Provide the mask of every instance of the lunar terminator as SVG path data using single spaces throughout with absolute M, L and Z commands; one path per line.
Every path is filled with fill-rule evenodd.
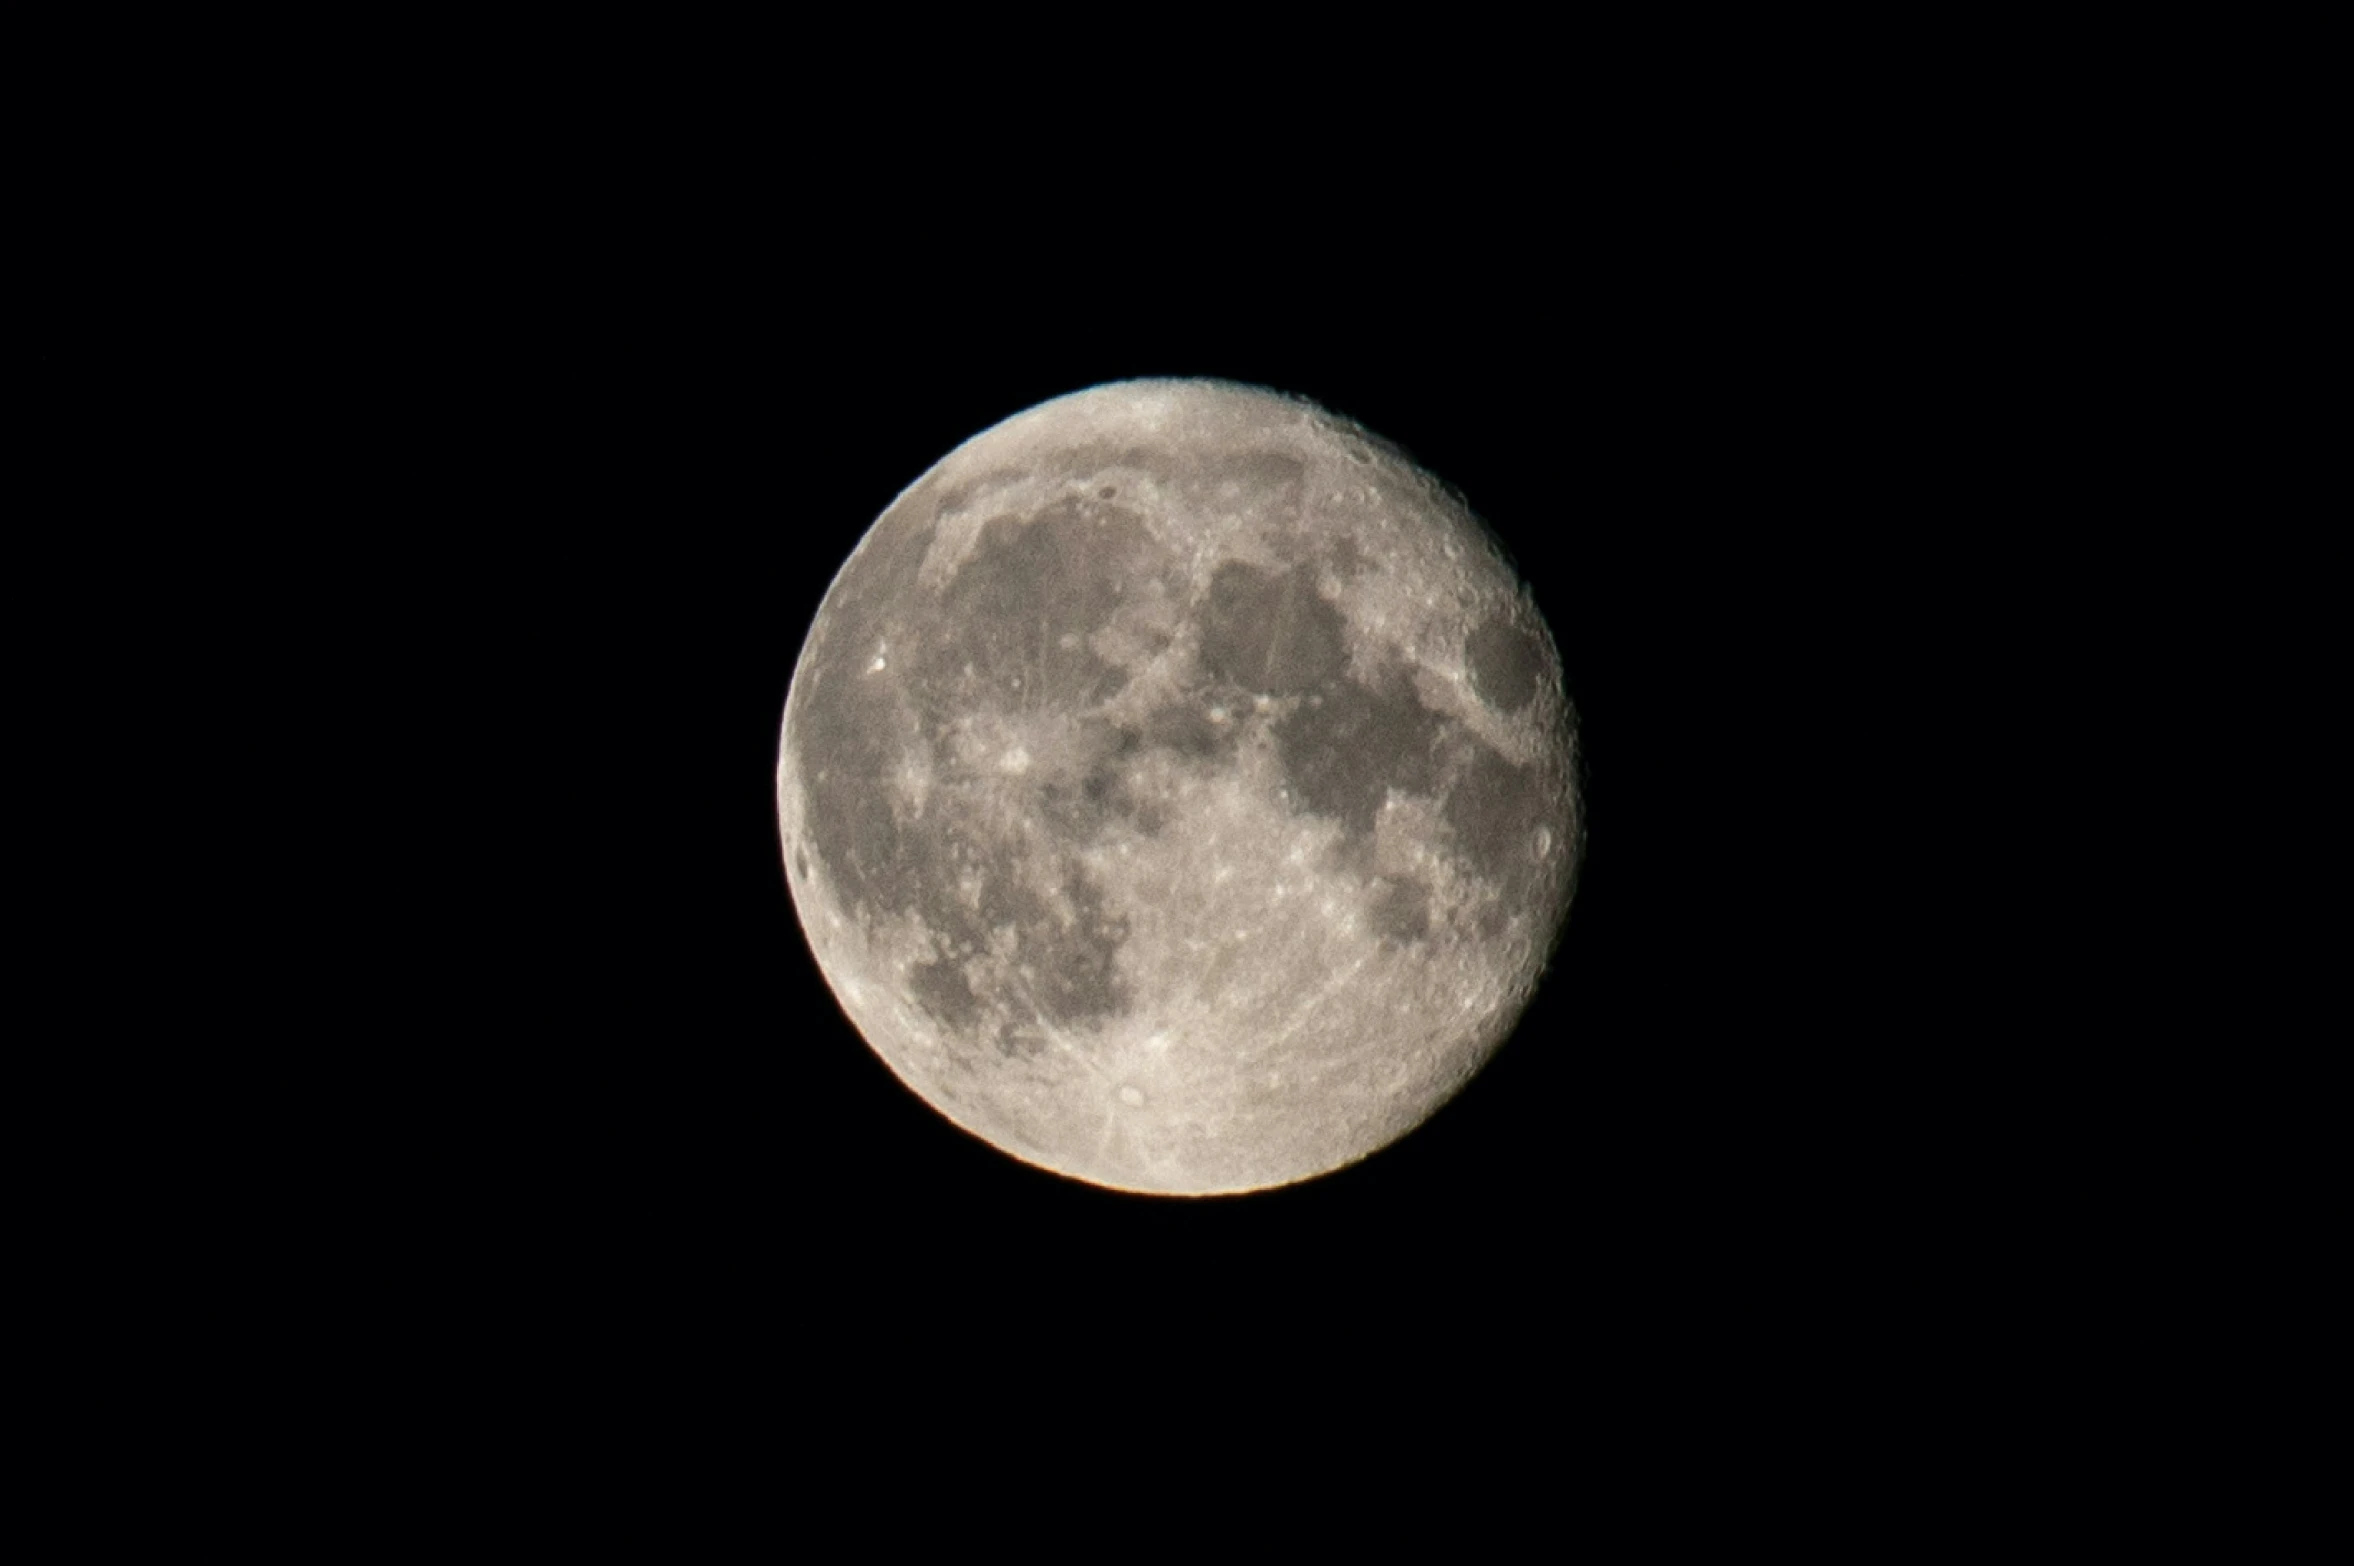
M 1365 430 L 1308 402 L 1222 381 L 1129 381 L 1097 387 L 1019 413 L 956 449 L 892 502 L 839 571 L 809 631 L 786 704 L 777 779 L 787 875 L 810 946 L 845 1012 L 902 1083 L 957 1125 L 1028 1163 L 1115 1189 L 1202 1195 L 1283 1186 L 1353 1163 L 1418 1126 L 1490 1058 L 1528 1004 L 1559 935 L 1581 842 L 1572 717 L 1551 635 L 1494 539 L 1454 494 Z

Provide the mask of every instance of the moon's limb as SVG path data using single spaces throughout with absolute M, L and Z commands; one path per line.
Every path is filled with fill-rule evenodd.
M 902 1081 L 956 1123 L 1026 1161 L 1118 1189 L 1203 1193 L 1279 1186 L 1350 1163 L 1412 1129 L 1483 1064 L 1527 1003 L 1565 913 L 1578 837 L 1570 717 L 1551 637 L 1483 528 L 1447 491 L 1359 429 L 1308 404 L 1220 382 L 1129 382 L 1045 403 L 965 443 L 894 501 L 841 569 L 810 631 L 787 704 L 777 781 L 788 874 L 814 952 L 849 1016 Z

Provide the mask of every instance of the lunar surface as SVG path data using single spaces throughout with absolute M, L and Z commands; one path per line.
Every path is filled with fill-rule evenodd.
M 971 439 L 896 498 L 841 569 L 810 628 L 785 708 L 777 789 L 787 876 L 810 945 L 844 1011 L 900 1080 L 952 1122 L 1021 1160 L 1105 1187 L 1187 1195 L 1288 1185 L 1354 1162 L 1417 1127 L 1491 1057 L 1531 998 L 1566 913 L 1581 836 L 1570 713 L 1551 636 L 1490 534 L 1445 488 L 1360 427 L 1306 402 L 1227 382 L 1137 381 L 1101 386 L 1037 406 Z

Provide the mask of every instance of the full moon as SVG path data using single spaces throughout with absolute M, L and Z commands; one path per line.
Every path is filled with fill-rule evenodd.
M 1492 1057 L 1530 1000 L 1559 937 L 1582 839 L 1571 714 L 1552 637 L 1500 546 L 1458 497 L 1367 430 L 1303 400 L 1229 382 L 1114 382 L 1041 404 L 973 437 L 897 497 L 842 566 L 811 625 L 785 704 L 777 782 L 785 871 L 810 948 L 845 1013 L 898 1079 L 948 1120 L 1019 1160 L 1107 1188 L 1200 1196 L 1285 1186 L 1352 1164 L 1416 1128 Z

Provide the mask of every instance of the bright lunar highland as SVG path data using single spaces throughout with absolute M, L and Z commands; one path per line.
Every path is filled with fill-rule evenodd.
M 967 441 L 895 499 L 841 568 L 809 630 L 785 708 L 777 792 L 787 875 L 811 949 L 845 1012 L 897 1077 L 952 1122 L 1017 1158 L 1103 1187 L 1182 1194 L 1238 1192 L 1295 1183 L 1359 1160 L 1415 1128 L 1487 1061 L 1523 1012 L 1558 940 L 1582 839 L 1572 717 L 1549 631 L 1498 545 L 1458 498 L 1370 433 L 1307 402 L 1231 382 L 1139 381 L 1104 385 L 1036 406 Z

